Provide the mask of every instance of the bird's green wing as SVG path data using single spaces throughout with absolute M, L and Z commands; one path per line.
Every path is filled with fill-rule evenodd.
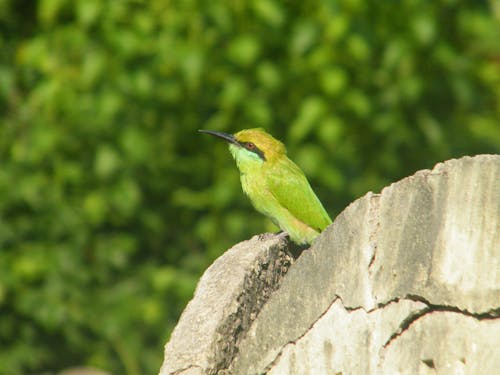
M 285 158 L 278 162 L 273 167 L 268 170 L 266 178 L 269 191 L 277 200 L 282 205 L 295 217 L 318 232 L 322 231 L 332 222 L 328 214 L 315 194 L 305 176 L 298 166 L 289 159 Z

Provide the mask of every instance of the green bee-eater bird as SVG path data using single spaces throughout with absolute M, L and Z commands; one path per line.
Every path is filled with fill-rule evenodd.
M 304 174 L 298 166 L 287 157 L 285 146 L 261 128 L 243 130 L 233 135 L 216 131 L 200 130 L 200 132 L 210 134 L 221 138 L 229 142 L 229 149 L 239 169 L 242 187 L 244 192 L 250 199 L 256 210 L 267 216 L 278 226 L 289 235 L 292 241 L 300 245 L 310 244 L 332 221 L 312 189 Z

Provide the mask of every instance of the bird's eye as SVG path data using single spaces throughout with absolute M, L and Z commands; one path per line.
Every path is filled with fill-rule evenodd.
M 249 142 L 246 144 L 246 148 L 250 150 L 252 150 L 256 148 L 255 144 L 251 142 Z

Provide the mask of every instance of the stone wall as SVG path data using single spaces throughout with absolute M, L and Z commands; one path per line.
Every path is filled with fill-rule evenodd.
M 452 373 L 485 374 L 500 373 L 500 155 L 480 155 L 440 163 L 432 170 L 424 170 L 387 187 L 379 194 L 368 193 L 348 206 L 312 245 L 294 261 L 285 237 L 276 235 L 257 236 L 230 249 L 209 268 L 200 281 L 193 299 L 187 307 L 165 348 L 165 360 L 159 374 L 401 374 Z

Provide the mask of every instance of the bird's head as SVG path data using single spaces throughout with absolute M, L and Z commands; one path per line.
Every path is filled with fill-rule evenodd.
M 201 130 L 199 132 L 210 134 L 222 138 L 228 142 L 230 151 L 236 161 L 239 169 L 243 172 L 249 168 L 260 166 L 273 161 L 287 154 L 286 149 L 282 142 L 277 140 L 260 128 L 242 130 L 234 135 L 217 131 Z

